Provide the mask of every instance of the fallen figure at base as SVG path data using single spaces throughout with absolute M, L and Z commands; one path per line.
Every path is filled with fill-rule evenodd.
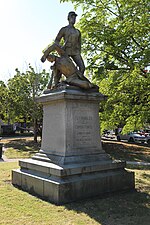
M 62 50 L 60 46 L 56 45 L 56 50 L 60 56 L 57 56 L 53 54 L 49 54 L 46 58 L 49 62 L 53 63 L 54 62 L 53 66 L 51 67 L 52 71 L 52 75 L 51 79 L 47 88 L 50 89 L 56 89 L 59 85 L 59 88 L 61 84 L 60 81 L 62 74 L 66 77 L 66 80 L 62 82 L 73 86 L 81 87 L 80 88 L 88 90 L 89 89 L 96 89 L 98 92 L 98 86 L 95 86 L 97 85 L 91 83 L 77 68 L 73 62 L 70 58 L 70 57 L 66 55 L 64 51 Z M 54 84 L 52 87 L 52 79 L 54 79 Z

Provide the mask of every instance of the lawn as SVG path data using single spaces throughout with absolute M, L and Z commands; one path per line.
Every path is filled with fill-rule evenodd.
M 106 140 L 104 141 L 103 139 L 102 143 L 104 150 L 113 158 L 111 159 L 116 159 L 128 161 L 145 162 L 150 163 L 150 147 L 149 147 L 145 144 L 146 145 L 140 144 L 139 144 L 124 142 L 110 141 Z
M 150 171 L 142 169 L 143 170 L 133 169 L 131 170 L 135 172 L 136 184 L 136 191 L 132 192 L 120 193 L 103 198 L 99 198 L 99 197 L 67 204 L 63 206 L 58 206 L 42 200 L 18 189 L 11 184 L 11 170 L 18 167 L 18 162 L 0 162 L 0 209 L 1 215 L 0 224 L 5 225 L 40 225 L 53 225 L 57 224 L 62 225 L 88 224 L 115 225 L 149 225 L 150 217 Z M 130 145 L 127 143 L 118 143 L 111 141 L 103 141 L 103 147 L 112 158 L 134 161 L 149 161 L 149 148 L 145 146 Z M 19 139 L 15 140 L 4 141 L 5 148 L 8 148 L 5 152 L 6 156 L 12 158 L 18 158 L 29 157 L 37 152 L 41 146 L 39 141 L 36 145 L 32 139 Z
M 21 138 L 2 140 L 3 143 L 5 148 L 8 149 L 5 152 L 5 156 L 10 159 L 13 158 L 28 158 L 32 156 L 37 152 L 38 152 L 40 148 L 41 143 L 39 140 L 36 144 L 33 140 L 33 136 L 32 138 Z
M 95 198 L 77 202 L 72 203 L 61 206 L 57 206 L 48 202 L 42 200 L 38 198 L 20 190 L 14 187 L 11 183 L 11 170 L 18 167 L 18 164 L 15 162 L 0 162 L 0 209 L 1 215 L 0 224 L 3 225 L 55 225 L 59 224 L 60 225 L 90 224 L 113 225 L 149 225 L 150 213 L 150 188 L 149 190 L 150 182 L 150 171 L 146 170 L 134 170 L 136 178 L 136 191 L 132 192 L 124 193 L 118 193 L 114 195 L 110 196 L 106 198 Z
M 145 145 L 141 145 L 128 143 L 104 140 L 103 139 L 102 143 L 104 150 L 110 155 L 112 159 L 118 159 L 128 161 L 146 162 L 150 162 L 150 147 L 149 147 Z M 33 140 L 33 136 L 32 138 L 30 137 L 31 138 L 18 139 L 20 138 L 9 140 L 3 140 L 4 146 L 7 150 L 5 152 L 5 156 L 8 158 L 28 158 L 32 156 L 37 152 L 39 151 L 41 143 L 40 140 L 36 144 Z

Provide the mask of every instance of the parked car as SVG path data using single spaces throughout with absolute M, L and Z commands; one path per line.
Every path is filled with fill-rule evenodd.
M 141 132 L 145 135 L 147 144 L 150 146 L 150 129 L 146 129 Z
M 150 145 L 150 134 L 144 136 L 146 136 L 146 141 L 149 147 Z
M 127 140 L 129 142 L 139 142 L 143 143 L 147 140 L 146 139 L 145 135 L 137 132 L 129 132 L 128 134 L 124 134 L 120 133 L 117 135 L 117 140 L 119 141 L 123 140 Z

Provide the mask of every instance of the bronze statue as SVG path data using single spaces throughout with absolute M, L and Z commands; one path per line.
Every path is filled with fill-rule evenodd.
M 41 61 L 45 63 L 46 59 L 51 62 L 55 62 L 53 66 L 51 67 L 52 71 L 52 76 L 47 88 L 50 89 L 52 88 L 52 81 L 54 78 L 54 84 L 53 88 L 57 88 L 58 87 L 60 83 L 59 82 L 62 75 L 63 74 L 66 78 L 65 83 L 70 85 L 77 86 L 84 89 L 89 89 L 94 88 L 97 92 L 98 88 L 98 87 L 90 82 L 84 75 L 85 68 L 83 60 L 81 56 L 81 34 L 79 30 L 74 27 L 74 26 L 76 19 L 77 14 L 74 12 L 69 12 L 68 17 L 69 25 L 65 27 L 61 28 L 55 40 L 54 44 L 53 44 L 44 51 L 44 55 L 42 56 Z M 50 54 L 52 51 L 55 51 L 60 55 L 58 56 Z M 64 45 L 60 47 L 60 42 L 63 37 L 64 41 Z
M 55 55 L 50 55 L 52 54 L 48 55 L 47 60 L 51 62 L 55 62 L 53 66 L 54 85 L 54 88 L 57 88 L 59 85 L 59 81 L 62 74 L 66 77 L 66 80 L 64 82 L 70 85 L 77 86 L 84 89 L 88 89 L 95 88 L 97 89 L 97 86 L 93 84 L 81 74 L 81 72 L 77 69 L 72 61 L 68 56 L 64 55 L 63 55 L 60 57 L 59 57 Z
M 55 44 L 59 45 L 62 38 L 64 39 L 64 44 L 62 48 L 65 51 L 68 56 L 70 56 L 79 68 L 79 72 L 80 70 L 81 74 L 84 74 L 85 68 L 84 62 L 81 55 L 81 34 L 79 30 L 74 27 L 75 21 L 76 23 L 76 17 L 78 15 L 74 12 L 70 12 L 69 11 L 68 16 L 69 25 L 62 28 L 60 30 L 54 42 L 54 45 L 51 46 L 45 51 L 43 56 L 41 60 L 42 62 L 46 62 L 45 61 L 50 52 L 54 51 L 55 49 Z

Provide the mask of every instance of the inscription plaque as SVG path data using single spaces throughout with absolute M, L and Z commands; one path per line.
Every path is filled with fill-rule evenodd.
M 73 147 L 76 148 L 87 148 L 87 149 L 96 147 L 94 143 L 94 137 L 95 129 L 94 122 L 95 120 L 93 112 L 93 108 L 90 104 L 86 105 L 82 104 L 82 106 L 79 102 L 79 104 L 75 104 L 73 112 Z

